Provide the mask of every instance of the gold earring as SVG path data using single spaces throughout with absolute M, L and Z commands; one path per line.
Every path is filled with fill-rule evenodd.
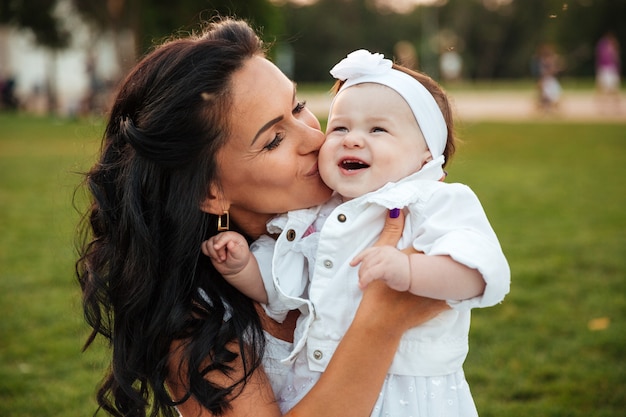
M 225 209 L 223 214 L 218 216 L 218 221 L 217 230 L 220 231 L 228 231 L 229 229 L 229 212 Z

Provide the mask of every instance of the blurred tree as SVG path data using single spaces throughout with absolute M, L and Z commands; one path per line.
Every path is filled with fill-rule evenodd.
M 395 44 L 399 41 L 406 41 L 419 49 L 421 30 L 418 10 L 407 14 L 384 13 L 375 7 L 374 2 L 361 0 L 318 0 L 313 6 L 302 6 L 291 3 L 285 4 L 285 20 L 288 34 L 295 51 L 295 78 L 299 81 L 322 81 L 330 83 L 333 81 L 328 72 L 331 67 L 348 53 L 356 49 L 364 48 L 381 52 L 388 56 L 393 56 Z M 418 61 L 422 58 L 417 56 Z
M 531 0 L 503 2 L 488 2 L 484 0 L 452 0 L 441 10 L 441 26 L 453 31 L 463 42 L 464 48 L 463 54 L 466 77 L 483 79 L 509 77 L 522 77 L 530 75 L 530 61 L 535 49 L 546 37 L 552 23 L 550 3 L 563 3 L 559 0 Z
M 553 38 L 558 45 L 566 61 L 568 73 L 578 75 L 594 75 L 594 47 L 599 38 L 608 31 L 613 31 L 619 41 L 622 57 L 626 57 L 626 0 L 578 0 L 568 3 L 565 9 L 561 8 L 554 22 L 557 27 Z
M 175 2 L 168 0 L 106 0 L 102 1 L 84 0 L 71 0 L 80 14 L 95 27 L 103 31 L 113 31 L 118 39 L 118 47 L 123 48 L 124 40 L 119 38 L 127 38 L 130 33 L 134 41 L 133 49 L 130 60 L 127 53 L 120 50 L 119 54 L 124 70 L 133 65 L 135 57 L 141 55 L 174 32 L 197 27 L 199 19 L 211 19 L 214 15 L 235 16 L 247 19 L 256 27 L 262 29 L 265 37 L 275 36 L 283 30 L 281 16 L 277 8 L 267 0 L 179 0 Z
M 318 0 L 306 6 L 283 0 L 287 33 L 295 52 L 295 78 L 300 81 L 329 81 L 328 69 L 349 51 L 359 48 L 371 48 L 392 57 L 393 45 L 402 40 L 408 41 L 416 47 L 421 67 L 437 77 L 436 68 L 431 63 L 445 48 L 455 48 L 462 55 L 464 77 L 483 79 L 531 77 L 531 59 L 537 47 L 544 42 L 554 43 L 565 60 L 567 75 L 591 77 L 593 73 L 593 45 L 606 29 L 612 29 L 616 34 L 622 49 L 622 56 L 626 56 L 626 26 L 623 21 L 626 14 L 626 0 L 450 0 L 439 2 L 439 7 L 421 6 L 403 15 L 375 7 L 383 1 L 375 0 Z M 449 39 L 454 39 L 454 44 L 447 43 Z
M 61 49 L 67 47 L 69 43 L 69 33 L 63 29 L 58 18 L 53 14 L 58 0 L 26 0 L 16 1 L 2 0 L 0 3 L 0 24 L 6 24 L 14 26 L 20 29 L 28 29 L 34 34 L 36 42 L 45 47 L 53 49 Z
M 55 14 L 57 0 L 24 0 L 18 1 L 0 0 L 0 25 L 7 25 L 32 32 L 36 43 L 50 50 L 46 71 L 46 89 L 48 110 L 53 112 L 57 111 L 56 58 L 58 51 L 67 47 L 70 41 L 70 34 L 63 27 L 60 21 Z
M 517 78 L 531 75 L 531 61 L 537 47 L 546 42 L 556 44 L 566 63 L 566 74 L 578 76 L 591 76 L 593 72 L 593 44 L 608 26 L 621 33 L 621 38 L 626 40 L 626 28 L 623 24 L 623 18 L 626 14 L 626 2 L 609 0 L 578 0 L 567 2 L 560 0 L 516 0 L 501 3 L 499 7 L 485 7 L 487 0 L 451 0 L 442 10 L 442 25 L 451 28 L 465 41 L 465 62 L 469 71 L 466 75 L 472 78 Z

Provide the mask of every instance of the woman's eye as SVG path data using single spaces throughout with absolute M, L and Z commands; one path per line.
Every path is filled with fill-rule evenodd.
M 306 106 L 306 101 L 299 101 L 296 105 L 293 110 L 293 114 L 297 114 L 303 111 Z
M 273 140 L 268 143 L 263 149 L 266 150 L 272 150 L 278 147 L 283 140 L 284 139 L 283 135 L 277 133 Z

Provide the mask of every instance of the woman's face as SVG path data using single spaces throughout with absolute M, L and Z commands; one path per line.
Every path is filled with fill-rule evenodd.
M 263 57 L 255 56 L 247 61 L 242 69 L 238 70 L 232 77 L 232 106 L 229 113 L 229 138 L 217 156 L 219 175 L 219 185 L 212 187 L 213 209 L 208 211 L 217 214 L 229 209 L 231 217 L 242 229 L 253 237 L 265 232 L 265 222 L 273 215 L 291 210 L 309 207 L 323 203 L 330 197 L 331 191 L 321 180 L 317 166 L 318 152 L 324 140 L 318 120 L 296 97 L 294 84 L 273 64 Z

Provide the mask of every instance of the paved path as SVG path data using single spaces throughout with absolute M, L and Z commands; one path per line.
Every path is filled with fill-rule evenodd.
M 622 93 L 618 109 L 613 105 L 602 104 L 594 92 L 564 91 L 557 109 L 549 112 L 542 111 L 537 107 L 535 93 L 531 91 L 496 91 L 481 92 L 456 92 L 450 93 L 452 104 L 456 113 L 456 119 L 461 122 L 466 121 L 527 121 L 534 120 L 580 122 L 611 122 L 626 123 L 626 93 Z M 322 118 L 326 117 L 331 96 L 324 94 L 306 95 L 307 105 L 317 116 Z

